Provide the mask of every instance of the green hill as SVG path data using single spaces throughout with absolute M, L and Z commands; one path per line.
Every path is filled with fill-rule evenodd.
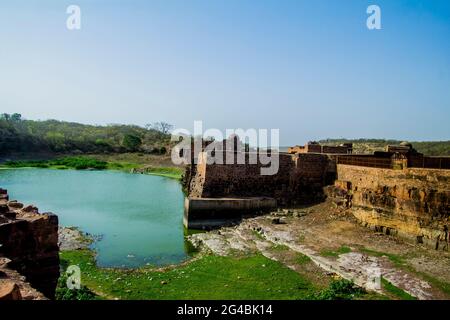
M 158 122 L 144 127 L 129 125 L 114 124 L 103 126 L 53 120 L 38 121 L 22 119 L 21 114 L 1 114 L 0 119 L 0 155 L 17 152 L 24 153 L 44 152 L 55 153 L 86 154 L 99 154 L 137 152 L 152 154 L 167 154 L 171 144 L 169 131 L 172 126 L 163 122 Z M 324 139 L 318 143 L 329 145 L 336 145 L 350 142 L 354 143 L 354 153 L 372 153 L 379 150 L 383 150 L 387 144 L 398 144 L 402 141 L 382 139 Z M 425 155 L 436 156 L 450 156 L 450 141 L 430 141 L 428 142 L 412 142 L 414 148 Z
M 46 152 L 79 154 L 90 153 L 113 153 L 140 152 L 154 154 L 166 154 L 170 145 L 170 137 L 168 133 L 170 125 L 163 123 L 156 123 L 145 128 L 133 125 L 121 125 L 115 124 L 103 126 L 83 124 L 53 120 L 40 121 L 24 120 L 20 114 L 1 114 L 0 119 L 0 154 L 19 152 L 23 153 Z

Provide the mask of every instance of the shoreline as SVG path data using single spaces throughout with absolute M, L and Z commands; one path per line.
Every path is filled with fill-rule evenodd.
M 125 163 L 104 161 L 106 162 L 106 167 L 103 169 L 88 168 L 84 169 L 79 169 L 71 167 L 59 165 L 48 165 L 47 167 L 37 166 L 9 166 L 4 164 L 0 164 L 0 170 L 17 169 L 40 169 L 63 170 L 68 170 L 91 171 L 114 171 L 127 173 L 134 174 L 143 174 L 150 175 L 159 176 L 180 181 L 182 179 L 183 169 L 176 167 L 152 167 L 153 172 L 144 171 L 140 172 L 139 171 L 135 172 L 135 171 L 143 168 L 143 165 L 136 163 Z M 165 173 L 168 169 L 178 173 Z M 159 169 L 163 172 L 158 172 Z
M 114 169 L 108 169 L 100 170 L 96 169 L 90 170 L 91 169 L 86 169 L 64 168 L 60 168 L 50 167 L 46 168 L 32 167 L 10 167 L 0 166 L 0 170 L 22 170 L 39 169 L 60 170 L 64 170 L 85 171 L 103 171 L 118 172 L 130 174 L 139 174 L 157 176 L 175 180 L 180 181 L 181 181 L 182 177 L 180 176 L 162 173 L 136 173 L 124 170 Z

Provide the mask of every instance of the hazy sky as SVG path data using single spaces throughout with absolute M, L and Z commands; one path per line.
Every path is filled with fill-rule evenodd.
M 280 128 L 281 144 L 288 145 L 328 137 L 358 137 L 395 138 L 405 140 L 450 140 L 450 1 L 354 0 L 329 1 L 247 0 L 154 0 L 145 1 L 64 0 L 2 0 L 0 6 L 0 112 L 18 112 L 28 119 L 55 119 L 97 124 L 118 123 L 144 124 L 161 120 L 192 130 L 194 120 L 203 120 L 206 128 Z M 66 27 L 66 9 L 71 3 L 81 7 L 81 30 L 69 31 Z M 370 4 L 380 5 L 382 30 L 368 30 L 366 26 L 367 8 Z

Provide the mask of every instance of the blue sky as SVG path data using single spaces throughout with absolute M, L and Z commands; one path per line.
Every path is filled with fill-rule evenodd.
M 362 0 L 309 1 L 271 0 L 176 0 L 124 1 L 84 0 L 1 1 L 0 8 L 0 112 L 18 112 L 31 119 L 55 119 L 97 124 L 118 123 L 144 124 L 161 120 L 192 130 L 194 120 L 203 120 L 205 128 L 280 128 L 281 145 L 290 145 L 327 137 L 348 137 L 396 138 L 402 140 L 450 140 L 450 1 Z M 82 29 L 77 31 L 66 30 L 66 7 L 72 4 L 80 5 L 82 15 Z M 367 30 L 366 25 L 366 9 L 371 3 L 380 6 L 382 15 L 382 30 Z

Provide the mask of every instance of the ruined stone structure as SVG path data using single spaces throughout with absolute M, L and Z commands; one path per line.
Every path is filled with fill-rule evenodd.
M 325 197 L 323 190 L 324 185 L 333 181 L 335 172 L 327 155 L 321 154 L 297 154 L 293 155 L 284 153 L 277 154 L 279 161 L 279 171 L 273 175 L 261 175 L 261 168 L 266 167 L 261 162 L 258 154 L 231 152 L 231 157 L 236 159 L 240 156 L 245 156 L 245 164 L 219 164 L 208 164 L 208 159 L 211 155 L 207 152 L 202 152 L 199 156 L 200 162 L 187 168 L 184 183 L 184 187 L 188 194 L 185 213 L 185 226 L 194 225 L 196 219 L 211 219 L 217 216 L 224 218 L 228 215 L 234 218 L 241 213 L 249 212 L 246 208 L 251 207 L 254 212 L 260 212 L 275 206 L 267 206 L 268 202 L 280 205 L 294 205 L 323 201 Z M 198 210 L 196 206 L 189 203 L 199 201 L 195 199 L 215 199 L 208 202 L 208 210 Z M 257 162 L 252 164 L 249 160 L 251 156 L 257 156 Z M 249 203 L 260 203 L 254 206 Z M 260 198 L 266 198 L 262 202 Z M 226 153 L 230 156 L 230 152 Z
M 275 198 L 280 205 L 319 201 L 324 199 L 322 187 L 325 185 L 329 168 L 329 160 L 326 155 L 316 154 L 300 154 L 292 155 L 279 153 L 279 171 L 274 175 L 261 175 L 261 168 L 265 166 L 258 160 L 256 164 L 248 163 L 248 153 L 245 154 L 247 159 L 245 164 L 207 164 L 209 155 L 204 151 L 200 156 L 202 160 L 195 166 L 190 167 L 187 174 L 189 178 L 184 183 L 190 197 L 199 198 L 242 197 L 250 197 L 254 196 Z
M 30 206 L 26 206 L 16 201 L 10 201 L 6 190 L 0 189 L 0 256 L 3 260 L 3 268 L 18 272 L 31 286 L 44 294 L 47 298 L 53 298 L 59 276 L 58 220 L 56 215 L 49 213 L 45 213 L 41 214 L 36 207 Z M 6 277 L 7 272 L 1 272 L 0 277 Z M 19 283 L 18 287 L 26 287 L 23 283 Z M 6 278 L 1 283 L 6 286 Z M 9 259 L 6 264 L 5 259 Z
M 304 146 L 300 146 L 288 147 L 288 154 L 307 153 L 311 153 L 334 154 L 351 154 L 353 151 L 353 143 L 348 143 L 342 144 L 338 146 L 331 146 L 321 145 L 316 142 L 309 142 Z
M 359 155 L 337 155 L 336 162 L 338 164 L 343 164 L 380 168 L 395 169 L 418 168 L 443 169 L 450 169 L 450 157 L 433 157 L 425 156 L 414 149 L 411 144 L 404 142 L 399 145 L 390 145 L 386 147 L 386 151 L 377 151 L 373 154 Z
M 220 203 L 219 199 L 234 198 L 266 197 L 275 199 L 278 206 L 294 206 L 323 200 L 327 197 L 335 198 L 336 202 L 347 207 L 362 224 L 375 230 L 390 234 L 395 234 L 433 246 L 439 246 L 439 242 L 445 239 L 449 240 L 450 218 L 450 171 L 446 169 L 450 158 L 442 157 L 438 158 L 426 157 L 415 151 L 408 143 L 397 146 L 390 146 L 383 152 L 378 152 L 372 155 L 364 155 L 328 154 L 308 152 L 300 152 L 291 154 L 279 153 L 279 172 L 272 176 L 264 176 L 260 174 L 261 164 L 208 164 L 204 161 L 188 168 L 184 182 L 188 195 L 188 202 L 194 199 L 213 198 L 212 203 L 218 207 L 229 208 L 229 204 Z M 195 217 L 209 214 L 205 210 L 201 213 L 193 213 Z M 200 156 L 204 160 L 208 159 L 208 153 L 203 152 Z M 214 212 L 214 208 L 209 207 L 210 212 Z M 185 219 L 189 221 L 189 211 Z

